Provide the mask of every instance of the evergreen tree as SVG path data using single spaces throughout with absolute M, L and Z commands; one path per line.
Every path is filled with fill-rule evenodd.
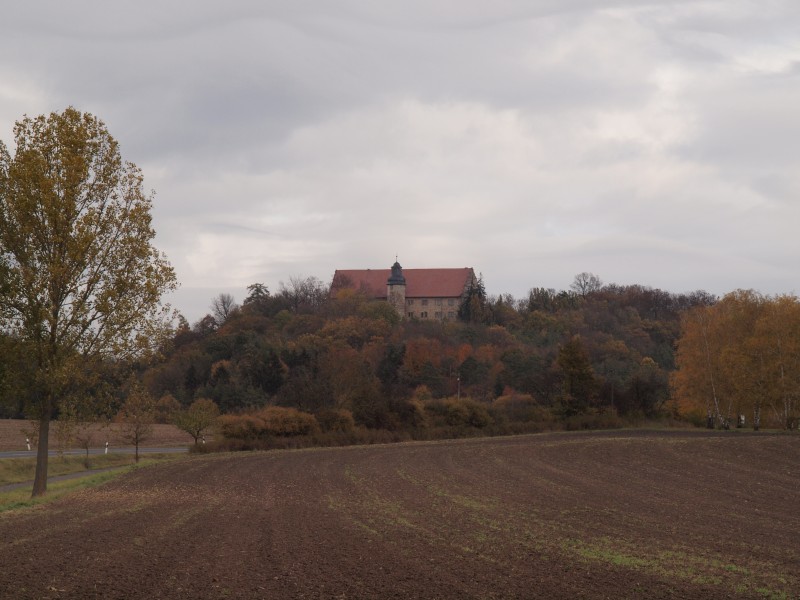
M 579 336 L 575 335 L 560 348 L 558 355 L 557 364 L 562 374 L 562 392 L 561 401 L 564 414 L 569 416 L 586 412 L 597 393 L 598 385 L 587 353 Z
M 485 323 L 488 321 L 489 313 L 487 306 L 487 298 L 485 288 L 483 281 L 482 274 L 476 279 L 471 280 L 466 292 L 463 297 L 458 312 L 458 317 L 461 321 L 469 323 Z

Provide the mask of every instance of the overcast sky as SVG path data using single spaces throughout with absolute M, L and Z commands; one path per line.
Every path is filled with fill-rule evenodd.
M 155 189 L 156 244 L 175 266 L 182 288 L 171 301 L 193 323 L 209 310 L 210 298 L 224 291 L 242 302 L 247 284 L 262 282 L 274 291 L 292 276 L 315 276 L 328 283 L 336 268 L 389 268 L 397 255 L 404 268 L 471 266 L 483 274 L 488 292 L 524 296 L 531 287 L 566 289 L 579 271 L 595 272 L 605 283 L 641 284 L 676 292 L 704 289 L 717 294 L 748 287 L 770 294 L 800 292 L 800 3 L 796 0 L 645 1 L 577 0 L 407 0 L 400 2 L 307 0 L 273 1 L 25 1 L 0 6 L 0 138 L 10 145 L 14 120 L 74 106 L 99 116 L 120 143 L 124 158 L 143 168 L 146 187 Z

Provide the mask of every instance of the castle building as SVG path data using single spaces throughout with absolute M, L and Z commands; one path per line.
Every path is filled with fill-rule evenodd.
M 342 289 L 352 289 L 360 291 L 369 297 L 389 302 L 402 317 L 426 320 L 456 320 L 461 302 L 470 286 L 477 281 L 473 268 L 403 269 L 399 263 L 395 262 L 391 269 L 336 270 L 331 285 L 331 293 L 334 297 Z

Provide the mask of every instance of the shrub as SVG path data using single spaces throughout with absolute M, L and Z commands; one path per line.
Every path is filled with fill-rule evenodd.
M 317 420 L 312 414 L 303 412 L 293 408 L 270 406 L 259 411 L 254 415 L 263 421 L 264 430 L 268 435 L 283 436 L 309 435 L 318 431 L 319 427 Z
M 401 426 L 414 429 L 423 428 L 428 427 L 428 417 L 426 413 L 424 404 L 420 399 L 412 398 L 411 400 L 405 401 L 398 401 L 392 407 L 400 422 Z
M 415 388 L 412 398 L 412 400 L 417 400 L 423 402 L 427 401 L 432 400 L 433 396 L 429 389 L 426 385 L 420 385 Z
M 395 443 L 411 439 L 410 434 L 403 432 L 394 432 L 356 427 L 349 431 L 316 432 L 310 435 L 284 436 L 268 436 L 260 438 L 243 439 L 233 438 L 224 438 L 212 441 L 207 444 L 191 448 L 191 452 L 203 453 L 208 452 L 241 451 L 284 449 L 293 449 L 311 447 L 342 446 L 354 445 Z
M 565 418 L 563 424 L 566 431 L 582 430 L 613 429 L 622 427 L 624 423 L 618 416 L 611 412 L 590 412 L 576 415 Z
M 322 431 L 325 432 L 349 432 L 353 430 L 355 426 L 355 422 L 350 411 L 343 409 L 326 409 L 316 414 L 316 418 Z
M 491 406 L 492 413 L 500 415 L 511 422 L 550 424 L 555 420 L 555 415 L 547 408 L 542 406 L 529 394 L 520 394 L 512 392 L 506 395 L 501 396 L 495 399 Z
M 262 420 L 252 415 L 245 414 L 243 415 L 222 415 L 217 421 L 220 433 L 224 438 L 231 439 L 249 440 L 256 439 L 262 435 L 264 430 L 264 425 Z
M 218 425 L 221 435 L 228 439 L 251 440 L 267 439 L 271 436 L 289 437 L 314 434 L 319 431 L 319 424 L 313 415 L 291 408 L 269 406 L 254 413 L 238 415 L 224 415 L 218 419 Z
M 435 426 L 464 427 L 484 428 L 493 422 L 486 406 L 469 398 L 451 398 L 428 401 L 425 405 L 426 410 Z

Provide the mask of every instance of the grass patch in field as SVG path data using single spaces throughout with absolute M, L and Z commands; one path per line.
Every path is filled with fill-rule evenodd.
M 430 494 L 446 500 L 461 507 L 475 512 L 480 511 L 495 512 L 498 502 L 492 498 L 484 498 L 478 499 L 454 493 L 449 490 L 431 484 L 425 487 Z
M 789 581 L 768 564 L 738 565 L 695 554 L 690 551 L 673 551 L 649 552 L 638 549 L 627 541 L 604 538 L 587 541 L 572 539 L 565 540 L 561 545 L 562 549 L 575 554 L 584 560 L 612 565 L 650 573 L 671 579 L 675 578 L 689 581 L 695 584 L 730 588 L 738 593 L 750 593 L 754 591 L 768 598 L 785 598 L 787 594 L 779 589 L 790 586 Z M 764 587 L 764 582 L 772 587 Z
M 622 566 L 637 569 L 641 569 L 650 565 L 650 561 L 631 555 L 611 550 L 611 549 L 588 545 L 579 545 L 567 544 L 572 547 L 581 557 L 596 561 L 604 562 L 618 566 Z
M 776 592 L 772 590 L 765 588 L 758 588 L 756 591 L 765 597 L 771 600 L 788 600 L 789 596 L 784 592 Z
M 411 475 L 403 469 L 397 469 L 396 473 L 400 478 L 424 489 L 429 495 L 443 499 L 466 509 L 473 511 L 496 512 L 498 505 L 498 499 L 484 496 L 479 499 L 472 497 L 459 494 L 448 488 L 425 481 Z

